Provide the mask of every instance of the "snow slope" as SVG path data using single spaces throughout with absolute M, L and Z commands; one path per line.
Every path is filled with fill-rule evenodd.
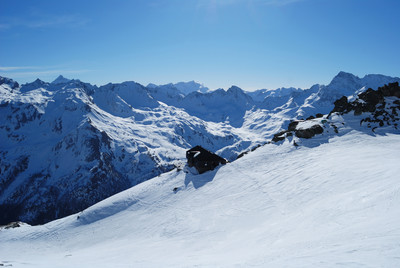
M 400 155 L 400 135 L 389 134 L 376 136 L 349 129 L 345 134 L 330 139 L 327 135 L 323 143 L 315 147 L 295 147 L 287 141 L 280 145 L 266 145 L 234 162 L 221 167 L 217 170 L 200 175 L 173 170 L 109 198 L 77 214 L 40 226 L 24 226 L 14 229 L 0 229 L 0 264 L 16 267 L 338 267 L 398 267 L 400 247 L 400 184 L 398 180 Z

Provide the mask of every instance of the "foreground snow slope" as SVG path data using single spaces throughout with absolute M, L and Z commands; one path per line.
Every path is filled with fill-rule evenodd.
M 143 183 L 105 200 L 78 214 L 36 227 L 26 226 L 0 231 L 0 264 L 22 267 L 245 267 L 253 266 L 270 267 L 327 267 L 343 265 L 347 267 L 400 267 L 400 183 L 398 179 L 400 172 L 400 135 L 368 135 L 353 130 L 345 135 L 335 137 L 316 147 L 303 146 L 296 148 L 288 142 L 278 145 L 266 145 L 242 158 L 215 171 L 196 176 L 175 170 Z

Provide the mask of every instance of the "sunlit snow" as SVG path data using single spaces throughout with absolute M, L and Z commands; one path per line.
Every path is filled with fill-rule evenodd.
M 331 267 L 335 266 L 358 267 L 396 267 L 400 265 L 399 253 L 400 249 L 400 185 L 398 179 L 400 172 L 400 135 L 371 136 L 354 130 L 345 135 L 333 138 L 318 146 L 304 146 L 296 148 L 287 142 L 281 145 L 267 145 L 234 162 L 202 175 L 196 175 L 175 170 L 143 183 L 94 205 L 81 213 L 40 226 L 28 226 L 0 231 L 0 264 L 16 267 L 247 267 L 251 266 L 272 267 Z

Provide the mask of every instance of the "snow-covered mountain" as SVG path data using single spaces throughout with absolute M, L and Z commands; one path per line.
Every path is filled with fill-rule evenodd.
M 294 87 L 286 88 L 282 87 L 277 89 L 272 90 L 266 89 L 262 89 L 254 91 L 250 91 L 246 92 L 248 95 L 252 97 L 254 101 L 261 102 L 266 98 L 269 97 L 281 97 L 288 96 L 295 92 L 297 92 L 304 91 L 300 88 L 292 88 Z
M 327 86 L 317 84 L 308 89 L 303 90 L 299 89 L 285 90 L 283 94 L 271 94 L 266 97 L 261 105 L 261 107 L 269 110 L 280 111 L 284 110 L 291 116 L 298 118 L 304 118 L 317 113 L 328 113 L 334 108 L 333 102 L 343 96 L 352 98 L 369 88 L 375 89 L 386 84 L 400 81 L 400 77 L 391 77 L 373 74 L 367 75 L 362 78 L 360 78 L 352 74 L 344 72 L 339 72 Z
M 184 95 L 187 95 L 193 92 L 198 92 L 205 93 L 209 91 L 209 88 L 204 86 L 203 84 L 194 81 L 191 81 L 187 82 L 180 82 L 173 84 L 173 83 L 162 85 L 156 85 L 152 83 L 148 84 L 146 88 L 153 89 L 159 88 L 164 89 L 173 88 L 177 90 Z
M 71 80 L 61 76 L 51 83 L 38 80 L 21 86 L 9 78 L 0 78 L 0 206 L 1 224 L 18 219 L 31 223 L 42 223 L 80 211 L 107 197 L 184 164 L 186 150 L 196 145 L 200 145 L 232 161 L 242 154 L 269 141 L 280 131 L 285 130 L 291 121 L 319 113 L 326 114 L 332 110 L 337 96 L 352 96 L 368 88 L 389 83 L 400 79 L 377 75 L 368 75 L 361 79 L 347 73 L 339 73 L 328 86 L 317 85 L 305 90 L 297 89 L 280 90 L 268 93 L 262 103 L 255 100 L 243 90 L 234 86 L 229 89 L 201 93 L 198 86 L 192 85 L 190 94 L 175 85 L 151 86 L 145 87 L 133 81 L 97 87 L 77 80 Z
M 7 80 L 1 85 L 0 152 L 1 165 L 0 200 L 1 224 L 17 218 L 32 223 L 41 223 L 79 211 L 109 196 L 146 180 L 180 165 L 185 157 L 185 150 L 200 143 L 232 161 L 238 154 L 262 141 L 261 135 L 248 135 L 225 122 L 208 122 L 191 115 L 183 109 L 161 103 L 151 96 L 151 91 L 139 84 L 132 82 L 117 84 L 109 84 L 98 88 L 77 80 L 57 79 L 57 83 L 45 83 L 38 80 L 18 88 L 12 80 Z M 39 87 L 33 90 L 34 84 Z

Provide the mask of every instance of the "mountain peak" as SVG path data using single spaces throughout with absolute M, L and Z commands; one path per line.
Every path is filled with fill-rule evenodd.
M 10 89 L 15 89 L 19 87 L 19 84 L 15 81 L 12 79 L 0 76 L 0 85 L 5 84 L 9 85 L 12 88 Z
M 235 94 L 245 94 L 243 90 L 237 86 L 233 85 L 227 90 L 227 92 L 231 92 Z
M 66 78 L 61 75 L 60 75 L 52 82 L 50 83 L 55 84 L 62 84 L 70 82 L 71 80 Z
M 345 72 L 346 71 L 341 71 L 335 76 L 338 77 L 353 77 L 355 76 L 351 73 Z
M 196 91 L 200 92 L 205 93 L 209 91 L 209 88 L 204 86 L 204 85 L 193 80 L 192 81 L 186 82 L 179 82 L 173 85 L 185 95 L 187 95 L 192 92 Z
M 20 89 L 21 92 L 28 92 L 28 91 L 40 88 L 47 88 L 49 84 L 48 83 L 43 81 L 38 78 L 36 80 L 30 83 L 23 84 Z
M 153 83 L 149 83 L 146 87 L 152 89 L 153 89 L 158 87 L 159 86 Z
M 331 84 L 340 81 L 353 81 L 360 80 L 360 78 L 350 73 L 342 71 L 341 71 L 332 79 Z
M 357 87 L 361 80 L 358 76 L 353 75 L 353 74 L 342 71 L 340 71 L 332 80 L 328 86 L 329 87 L 333 87 L 337 88 L 346 87 L 356 88 L 356 84 L 357 85 Z

